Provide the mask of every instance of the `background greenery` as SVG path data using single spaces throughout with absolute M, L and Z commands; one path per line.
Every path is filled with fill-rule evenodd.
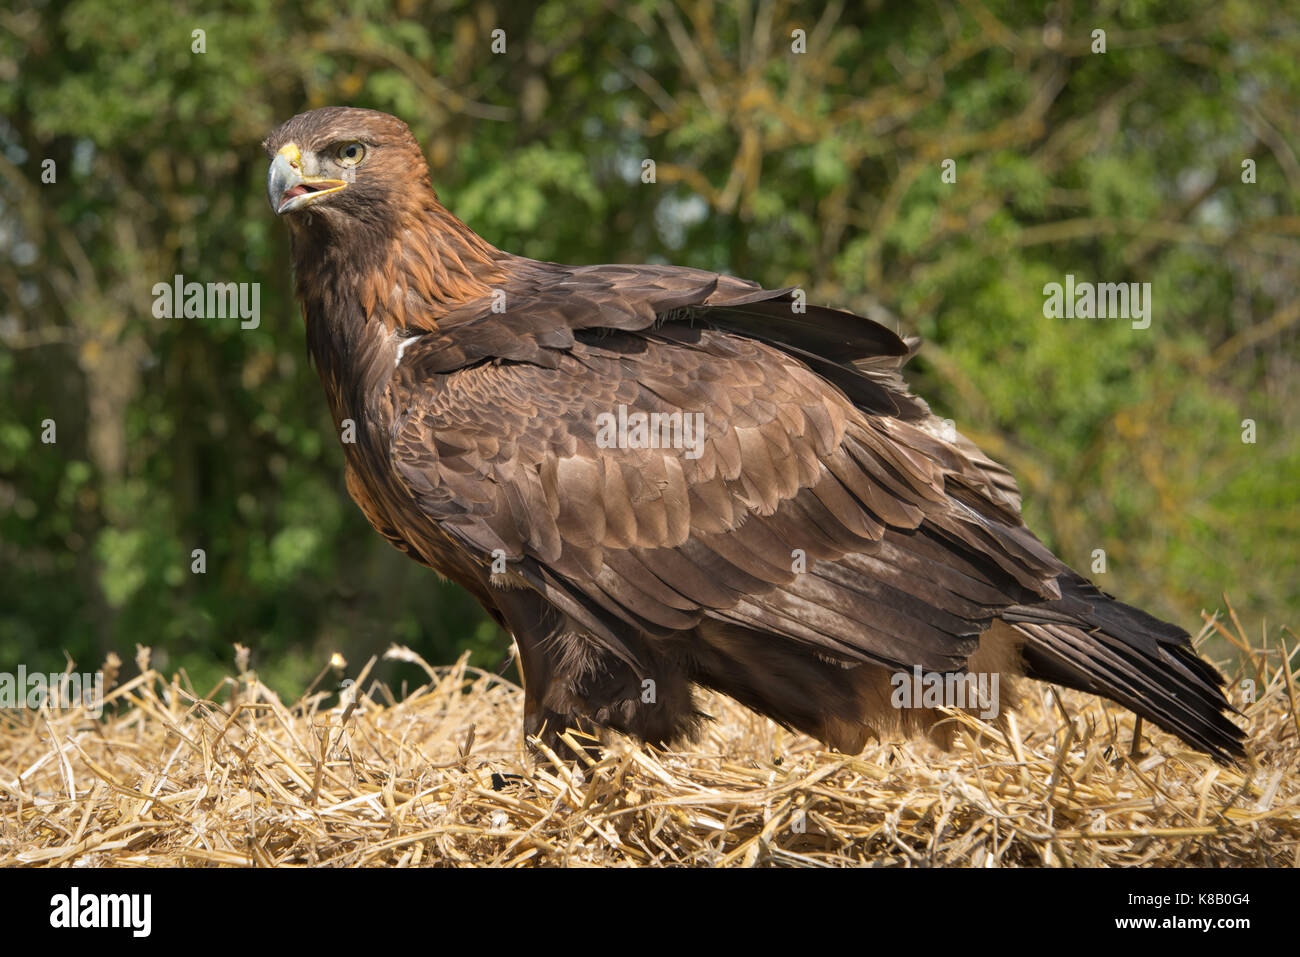
M 129 661 L 138 642 L 202 680 L 228 669 L 234 641 L 250 646 L 263 677 L 292 694 L 337 650 L 356 663 L 397 640 L 440 662 L 468 645 L 489 666 L 501 661 L 506 643 L 467 597 L 383 544 L 345 496 L 340 458 L 291 294 L 285 232 L 266 207 L 261 138 L 294 112 L 333 103 L 369 106 L 404 117 L 425 146 L 443 201 L 494 244 L 530 256 L 567 262 L 670 261 L 808 289 L 811 299 L 889 317 L 928 341 L 910 373 L 914 387 L 1021 478 L 1029 524 L 1068 560 L 1087 570 L 1095 547 L 1108 552 L 1103 587 L 1194 630 L 1227 590 L 1246 622 L 1294 625 L 1300 602 L 1295 550 L 1300 439 L 1296 403 L 1300 212 L 1300 7 L 1249 2 L 1103 2 L 1086 11 L 1069 3 L 671 3 L 659 0 L 554 3 L 414 2 L 39 2 L 19 0 L 0 15 L 0 668 L 62 667 L 64 651 L 91 668 L 112 648 Z M 1087 280 L 1152 282 L 1155 302 L 1149 330 L 1120 321 L 1044 319 L 1042 286 L 1068 273 Z M 261 282 L 262 321 L 154 319 L 150 287 L 179 273 L 194 281 Z M 207 550 L 207 574 L 190 573 L 191 549 Z M 57 421 L 57 444 L 41 444 L 40 422 Z M 657 161 L 657 183 L 640 182 L 642 159 Z M 956 184 L 940 181 L 943 159 L 956 160 Z M 44 159 L 56 160 L 57 182 L 40 182 Z M 1257 443 L 1242 443 L 1244 418 L 1257 422 Z M 806 30 L 806 54 L 791 52 L 793 30 Z M 1106 30 L 1106 53 L 1092 53 L 1093 29 Z M 1257 163 L 1256 184 L 1240 179 L 1246 158 Z M 205 30 L 206 53 L 192 53 L 193 30 Z M 496 28 L 505 30 L 506 52 L 490 50 Z

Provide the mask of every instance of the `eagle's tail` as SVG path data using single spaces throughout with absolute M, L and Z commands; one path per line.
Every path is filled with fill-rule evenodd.
M 1244 732 L 1223 713 L 1236 711 L 1223 694 L 1224 676 L 1196 654 L 1186 631 L 1108 596 L 1084 579 L 1071 573 L 1058 579 L 1062 596 L 1059 600 L 1007 608 L 999 615 L 1026 637 L 1022 652 L 1026 675 L 1110 698 L 1199 749 L 1225 761 L 1244 757 Z

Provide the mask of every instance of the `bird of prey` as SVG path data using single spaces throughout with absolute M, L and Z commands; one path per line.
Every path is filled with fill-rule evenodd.
M 420 146 L 404 122 L 381 112 L 330 106 L 294 116 L 267 138 L 269 204 L 288 225 L 307 342 L 344 444 L 347 489 L 374 528 L 398 549 L 467 589 L 516 641 L 525 695 L 525 732 L 559 750 L 564 729 L 609 729 L 662 745 L 689 739 L 703 721 L 694 690 L 707 687 L 845 752 L 858 753 L 871 738 L 933 729 L 948 713 L 918 700 L 899 706 L 898 676 L 1023 675 L 1106 696 L 1222 761 L 1243 757 L 1243 733 L 1228 717 L 1222 675 L 1195 653 L 1186 632 L 1106 595 L 1050 552 L 1024 525 L 1014 478 L 910 393 L 900 371 L 916 345 L 869 319 L 804 302 L 801 294 L 698 269 L 656 265 L 562 265 L 514 256 L 487 243 L 439 203 Z

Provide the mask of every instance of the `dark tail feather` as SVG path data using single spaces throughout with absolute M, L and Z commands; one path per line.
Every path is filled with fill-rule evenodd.
M 1062 576 L 1059 580 L 1061 600 L 1010 607 L 1000 615 L 1028 638 L 1022 651 L 1027 675 L 1112 699 L 1197 748 L 1224 762 L 1244 758 L 1243 731 L 1223 713 L 1236 711 L 1223 694 L 1224 678 L 1215 668 L 1197 656 L 1185 631 L 1106 595 L 1080 576 Z

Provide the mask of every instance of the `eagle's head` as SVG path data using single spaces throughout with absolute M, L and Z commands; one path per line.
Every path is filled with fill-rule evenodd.
M 271 209 L 289 225 L 296 290 L 311 329 L 316 316 L 335 338 L 347 338 L 372 320 L 389 328 L 435 329 L 438 317 L 453 306 L 488 294 L 504 277 L 502 262 L 510 257 L 474 233 L 439 203 L 424 155 L 407 125 L 396 117 L 374 110 L 333 106 L 298 114 L 280 126 L 262 143 L 271 161 L 266 185 Z
M 434 197 L 424 156 L 407 125 L 391 115 L 371 110 L 346 107 L 325 107 L 294 116 L 271 134 L 262 144 L 271 160 L 267 183 L 269 203 L 276 214 L 285 217 L 295 230 L 317 224 L 342 232 L 350 226 L 369 226 L 401 222 L 403 212 L 422 207 Z

